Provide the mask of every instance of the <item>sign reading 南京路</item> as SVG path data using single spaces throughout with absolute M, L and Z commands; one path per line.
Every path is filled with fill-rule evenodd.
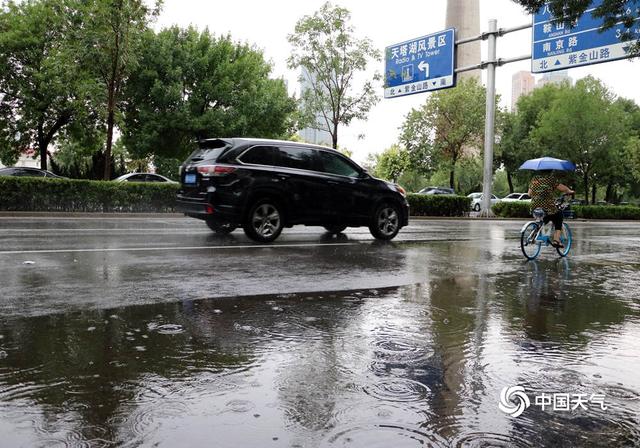
M 454 61 L 455 49 L 455 29 L 451 28 L 443 31 L 403 42 L 386 48 L 385 53 L 385 98 L 389 98 L 436 90 L 455 86 L 455 65 Z
M 595 9 L 602 4 L 603 0 L 594 0 L 586 12 L 571 24 L 567 24 L 562 18 L 555 18 L 552 14 L 548 3 L 533 15 L 532 64 L 532 73 L 540 73 L 586 65 L 612 61 L 629 57 L 628 51 L 631 43 L 640 37 L 640 5 L 633 0 L 627 1 L 624 14 L 615 26 L 601 33 L 600 29 L 603 24 L 603 18 L 597 18 L 592 15 Z M 636 18 L 632 27 L 628 28 L 623 24 L 624 19 L 629 17 Z M 627 40 L 622 39 L 626 36 Z

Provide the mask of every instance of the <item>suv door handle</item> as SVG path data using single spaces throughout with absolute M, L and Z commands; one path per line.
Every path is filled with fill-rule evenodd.
M 340 183 L 336 181 L 328 180 L 327 183 L 331 185 L 340 185 Z

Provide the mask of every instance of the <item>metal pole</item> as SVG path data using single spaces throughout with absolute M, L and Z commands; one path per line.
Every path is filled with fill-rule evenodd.
M 486 111 L 485 128 L 484 161 L 483 196 L 481 206 L 481 216 L 486 217 L 492 216 L 491 206 L 493 167 L 493 155 L 495 124 L 495 72 L 497 63 L 496 54 L 497 20 L 492 18 L 489 22 L 488 41 L 487 79 L 486 92 Z

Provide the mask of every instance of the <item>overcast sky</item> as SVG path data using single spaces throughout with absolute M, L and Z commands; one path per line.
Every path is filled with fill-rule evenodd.
M 323 0 L 242 0 L 227 2 L 204 0 L 164 0 L 164 8 L 155 26 L 160 28 L 176 24 L 182 26 L 194 25 L 201 29 L 205 27 L 217 35 L 229 33 L 234 40 L 245 42 L 261 48 L 274 67 L 273 76 L 287 78 L 291 94 L 298 90 L 298 74 L 288 69 L 285 63 L 291 49 L 286 36 L 292 32 L 297 20 L 318 10 L 324 2 Z M 399 3 L 396 10 L 385 3 L 378 4 L 362 0 L 343 0 L 332 2 L 350 10 L 357 37 L 369 37 L 381 51 L 387 46 L 444 29 L 446 6 L 446 0 L 408 1 Z M 368 153 L 379 153 L 397 141 L 398 129 L 407 113 L 424 102 L 428 93 L 383 100 L 383 89 L 380 85 L 380 101 L 365 121 L 352 123 L 348 128 L 342 127 L 339 137 L 339 145 L 353 151 L 353 158 L 361 162 L 365 160 Z M 590 74 L 602 80 L 618 95 L 631 98 L 640 104 L 640 62 L 624 60 L 569 70 L 569 75 L 575 80 Z M 488 19 L 496 18 L 500 29 L 528 23 L 531 19 L 522 8 L 510 0 L 480 0 L 480 31 L 486 30 Z M 530 54 L 531 30 L 524 30 L 498 39 L 497 55 L 501 58 Z M 511 76 L 519 70 L 530 70 L 530 60 L 503 66 L 497 69 L 497 91 L 502 97 L 502 106 L 511 105 Z M 486 59 L 486 42 L 482 42 L 483 61 Z M 384 68 L 382 63 L 376 69 L 383 74 Z

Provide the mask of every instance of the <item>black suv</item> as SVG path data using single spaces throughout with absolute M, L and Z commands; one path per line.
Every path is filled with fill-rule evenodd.
M 403 189 L 397 185 L 374 178 L 347 157 L 332 149 L 314 145 L 275 140 L 230 138 L 203 140 L 180 168 L 181 187 L 177 199 L 177 209 L 188 216 L 205 220 L 208 226 L 217 233 L 228 233 L 241 225 L 249 238 L 261 242 L 270 242 L 278 237 L 283 228 L 299 224 L 324 226 L 330 233 L 340 233 L 347 227 L 368 226 L 374 237 L 385 240 L 393 239 L 401 227 L 408 225 L 409 206 Z

